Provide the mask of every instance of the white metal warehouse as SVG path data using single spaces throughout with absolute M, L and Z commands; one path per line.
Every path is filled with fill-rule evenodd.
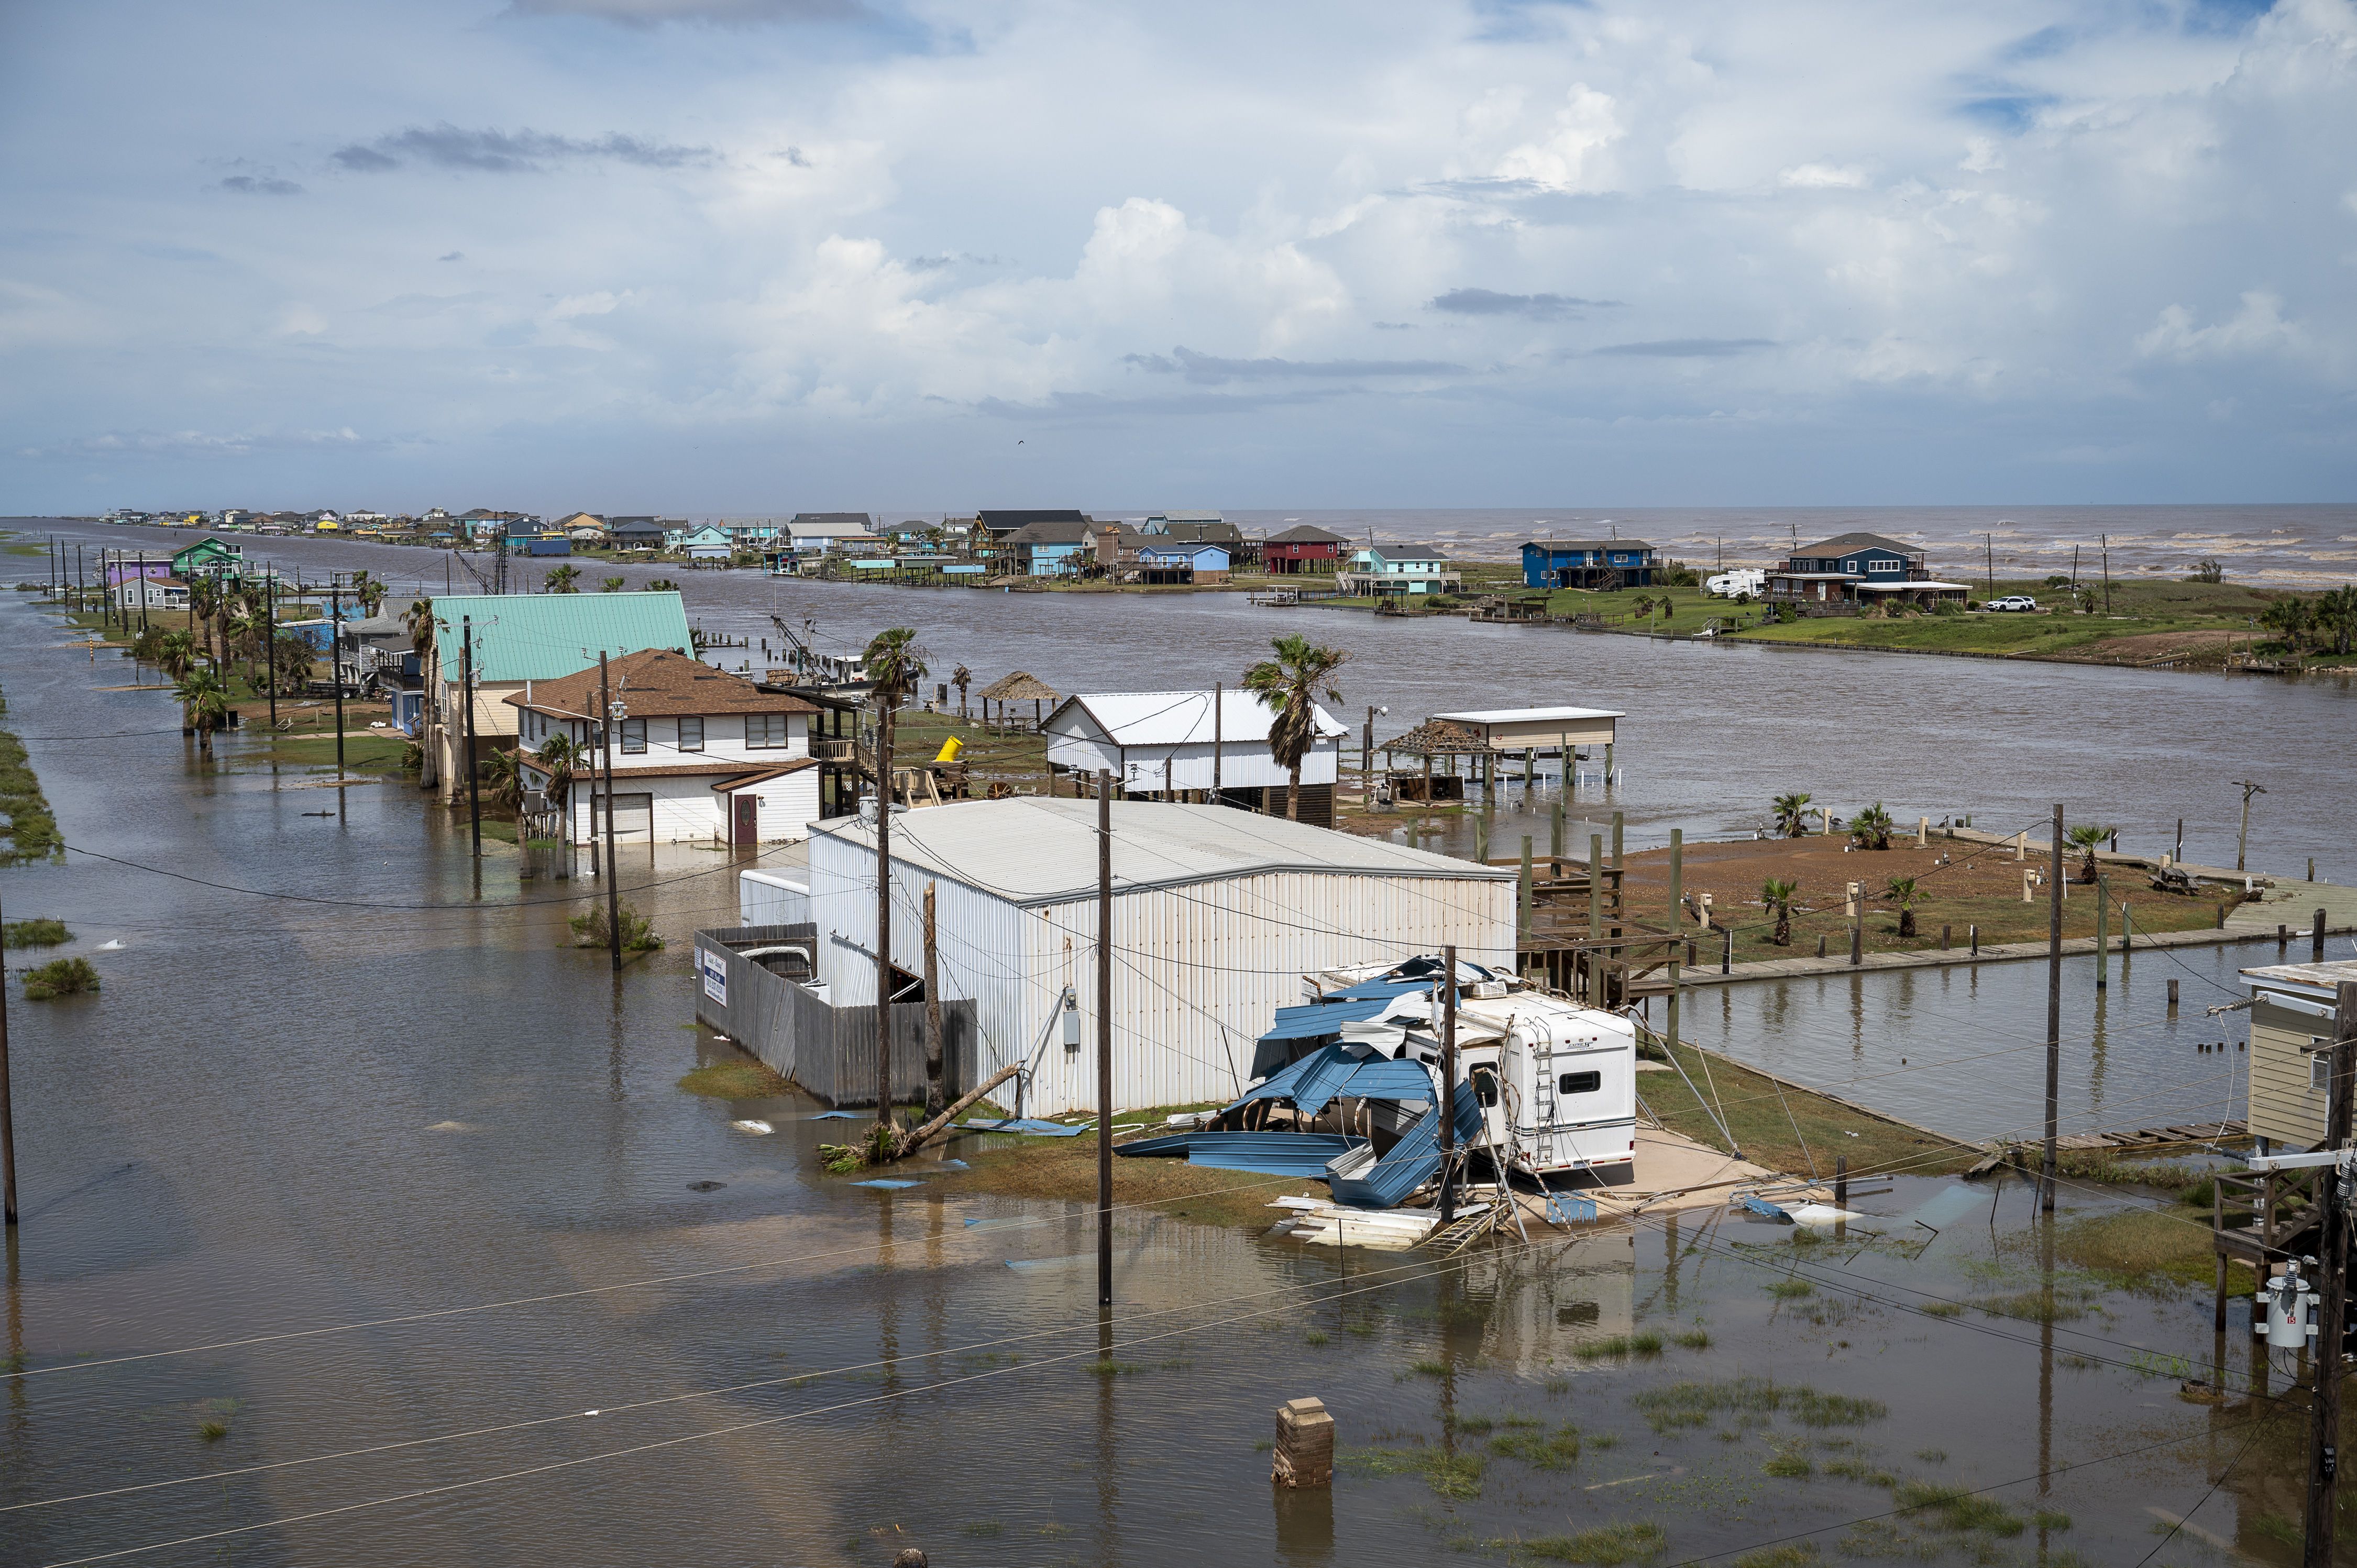
M 1515 874 L 1391 843 L 1216 806 L 1115 800 L 1113 811 L 1114 1103 L 1140 1107 L 1233 1099 L 1250 1080 L 1254 1043 L 1281 1006 L 1301 1002 L 1307 975 L 1341 965 L 1390 961 L 1454 942 L 1466 961 L 1512 966 L 1515 957 Z M 892 838 L 894 965 L 913 976 L 921 972 L 923 886 L 936 884 L 938 965 L 942 996 L 974 1004 L 978 1080 L 1019 1059 L 1033 1064 L 1023 1109 L 1035 1116 L 1096 1106 L 1097 801 L 1028 797 L 895 813 Z M 875 1001 L 876 863 L 873 823 L 848 817 L 813 824 L 808 876 L 822 993 L 838 1008 Z M 1076 993 L 1082 1046 L 1068 1050 L 1059 1021 L 1067 986 Z

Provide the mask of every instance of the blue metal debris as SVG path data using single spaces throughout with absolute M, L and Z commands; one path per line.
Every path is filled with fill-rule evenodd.
M 1420 1062 L 1383 1058 L 1364 1047 L 1335 1045 L 1318 1048 L 1276 1073 L 1225 1109 L 1230 1112 L 1258 1100 L 1287 1100 L 1304 1118 L 1316 1116 L 1337 1098 L 1423 1101 L 1428 1103 L 1436 1093 L 1431 1075 Z
M 1033 1119 L 1007 1119 L 990 1122 L 969 1122 L 956 1124 L 958 1131 L 1008 1133 L 1039 1136 L 1074 1136 L 1092 1129 L 1094 1123 L 1074 1125 Z
M 1352 1207 L 1380 1208 L 1395 1208 L 1437 1175 L 1440 1165 L 1438 1140 L 1440 1111 L 1436 1106 L 1409 1127 L 1391 1151 L 1360 1176 L 1329 1177 L 1329 1187 L 1337 1202 Z M 1471 1082 L 1458 1083 L 1453 1102 L 1456 1139 L 1460 1147 L 1470 1144 L 1483 1130 L 1483 1112 Z
M 1348 1000 L 1380 999 L 1386 1001 L 1398 995 L 1428 993 L 1435 989 L 1435 979 L 1405 981 L 1376 980 L 1361 982 L 1346 989 L 1327 993 L 1320 999 L 1321 1004 L 1332 1004 Z
M 906 1189 L 922 1185 L 919 1180 L 898 1178 L 876 1178 L 850 1184 L 856 1187 L 887 1189 Z
M 1127 1157 L 1183 1157 L 1196 1166 L 1307 1178 L 1325 1178 L 1329 1162 L 1365 1144 L 1365 1141 L 1341 1134 L 1282 1132 L 1209 1132 L 1196 1131 L 1116 1144 L 1115 1153 Z
M 1338 1033 L 1344 1025 L 1367 1020 L 1382 1013 L 1389 1004 L 1389 997 L 1378 997 L 1277 1007 L 1272 1027 L 1258 1037 L 1260 1042 L 1285 1041 L 1317 1037 Z
M 1792 1223 L 1792 1217 L 1782 1207 L 1757 1197 L 1746 1194 L 1740 1196 L 1738 1200 L 1742 1206 L 1753 1214 L 1783 1223 Z

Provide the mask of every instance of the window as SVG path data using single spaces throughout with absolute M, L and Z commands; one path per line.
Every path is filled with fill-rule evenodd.
M 1558 1082 L 1558 1093 L 1565 1095 L 1591 1093 L 1600 1090 L 1601 1079 L 1600 1070 L 1588 1070 L 1561 1074 Z
M 748 748 L 780 748 L 789 745 L 789 715 L 781 714 L 748 714 L 745 720 Z
M 1476 1093 L 1477 1102 L 1485 1109 L 1496 1106 L 1500 1099 L 1498 1080 L 1494 1069 L 1485 1065 L 1473 1067 L 1468 1075 Z
M 701 752 L 704 748 L 704 719 L 700 716 L 683 716 L 678 720 L 678 748 L 683 752 Z
M 620 725 L 620 750 L 626 754 L 643 754 L 648 750 L 647 733 L 647 721 L 642 718 L 625 718 Z
M 1855 574 L 1857 570 L 1857 564 L 1855 558 L 1844 562 L 1842 569 L 1845 573 Z
M 2330 1057 L 2327 1054 L 2320 1053 L 2310 1057 L 2309 1092 L 2326 1092 L 2330 1090 Z
M 1897 560 L 1880 557 L 1868 558 L 1867 568 L 1868 573 L 1893 574 L 1900 571 L 1903 564 Z

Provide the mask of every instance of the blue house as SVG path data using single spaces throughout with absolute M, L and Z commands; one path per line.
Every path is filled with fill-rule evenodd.
M 1613 539 L 1601 541 L 1550 540 L 1527 542 L 1521 551 L 1525 585 L 1539 589 L 1570 588 L 1600 591 L 1652 585 L 1657 564 L 1652 547 L 1641 541 Z
M 1030 522 L 1005 536 L 1003 542 L 1018 562 L 1025 575 L 1049 576 L 1071 575 L 1092 557 L 1092 543 L 1088 521 L 1057 518 Z
M 1186 572 L 1195 582 L 1223 580 L 1231 568 L 1231 554 L 1223 544 L 1204 541 L 1157 539 L 1139 544 L 1138 564 L 1150 572 Z
M 1770 605 L 1791 607 L 1807 615 L 1855 613 L 1859 607 L 1891 606 L 1931 607 L 1944 600 L 1964 604 L 1970 594 L 1966 585 L 1933 580 L 1929 570 L 1926 553 L 1920 548 L 1877 534 L 1853 532 L 1797 549 L 1781 567 L 1767 572 L 1765 598 Z

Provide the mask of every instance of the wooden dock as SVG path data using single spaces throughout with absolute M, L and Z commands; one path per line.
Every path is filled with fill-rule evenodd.
M 2244 1141 L 2251 1137 L 2246 1124 L 2242 1120 L 2231 1119 L 2218 1122 L 2172 1125 L 2126 1132 L 2106 1131 L 2058 1137 L 2056 1145 L 2059 1151 L 2078 1152 L 2146 1153 Z

